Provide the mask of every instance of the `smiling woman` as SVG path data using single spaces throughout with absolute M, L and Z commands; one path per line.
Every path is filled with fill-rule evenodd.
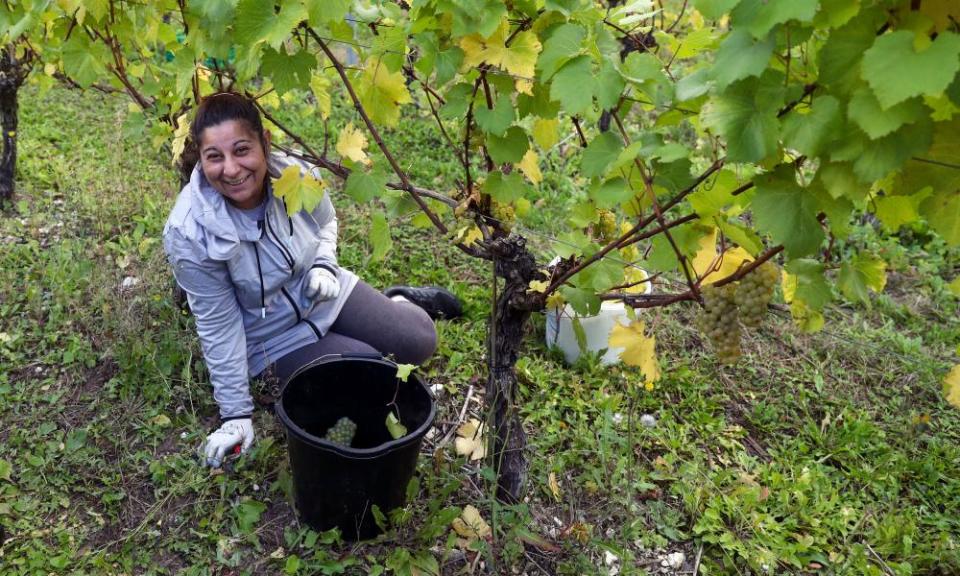
M 285 169 L 295 166 L 304 178 L 318 177 L 317 168 L 291 156 L 269 152 L 270 138 L 252 101 L 233 93 L 217 93 L 202 100 L 190 129 L 200 156 L 164 227 L 164 245 L 177 281 L 186 294 L 196 325 L 223 425 L 207 438 L 205 453 L 208 465 L 219 466 L 228 450 L 239 444 L 244 452 L 254 443 L 249 379 L 270 371 L 282 382 L 301 366 L 327 354 L 376 353 L 393 356 L 398 362 L 420 364 L 436 349 L 436 332 L 431 318 L 459 316 L 461 304 L 451 292 L 438 288 L 394 287 L 384 296 L 337 263 L 337 218 L 327 193 L 312 211 L 301 210 L 290 215 L 282 198 L 273 195 L 271 182 Z

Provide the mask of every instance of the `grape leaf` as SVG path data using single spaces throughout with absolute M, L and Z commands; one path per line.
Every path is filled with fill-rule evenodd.
M 553 147 L 559 140 L 558 130 L 559 120 L 555 118 L 551 119 L 537 118 L 534 122 L 532 131 L 532 135 L 535 143 L 542 149 L 546 151 Z
M 723 93 L 712 98 L 701 112 L 701 120 L 705 126 L 713 130 L 726 139 L 727 143 L 728 160 L 732 162 L 757 162 L 776 152 L 779 127 L 777 113 L 782 101 L 783 90 L 780 83 L 763 80 L 748 79 L 731 86 Z
M 300 0 L 281 0 L 281 7 L 279 13 L 275 12 L 273 2 L 265 2 L 261 0 L 239 0 L 236 11 L 236 21 L 234 27 L 234 40 L 241 45 L 252 47 L 264 41 L 273 48 L 277 50 L 291 32 L 299 23 L 307 18 L 308 14 L 306 9 Z
M 581 161 L 581 170 L 584 176 L 592 178 L 603 174 L 607 168 L 617 157 L 623 147 L 623 140 L 612 131 L 607 131 L 599 134 L 592 140 L 584 151 Z
M 586 32 L 582 26 L 572 23 L 567 23 L 556 28 L 546 40 L 543 45 L 543 50 L 535 67 L 540 71 L 540 79 L 545 82 L 551 78 L 558 68 L 580 53 Z
M 694 0 L 692 5 L 706 18 L 712 20 L 720 19 L 724 14 L 736 7 L 740 0 Z
M 543 178 L 539 165 L 539 158 L 537 154 L 534 150 L 530 149 L 525 154 L 522 160 L 518 163 L 516 165 L 529 180 L 535 185 L 539 184 Z
M 84 88 L 88 87 L 107 73 L 102 63 L 108 61 L 104 56 L 98 44 L 92 46 L 85 34 L 75 34 L 64 44 L 62 55 L 64 70 L 66 74 Z
M 637 320 L 626 326 L 617 321 L 609 334 L 608 345 L 612 348 L 623 348 L 619 356 L 624 363 L 630 366 L 638 367 L 643 375 L 645 384 L 652 383 L 660 379 L 661 373 L 655 350 L 655 336 L 645 336 L 645 322 Z
M 589 189 L 589 196 L 595 203 L 598 208 L 612 208 L 620 204 L 629 200 L 635 196 L 635 192 L 623 178 L 617 177 L 601 182 L 597 182 Z
M 853 94 L 848 104 L 848 117 L 852 120 L 872 139 L 876 139 L 886 135 L 896 130 L 905 124 L 915 122 L 923 115 L 929 113 L 919 97 L 912 98 L 892 106 L 886 110 L 882 109 L 879 102 L 869 88 L 865 87 Z
M 316 206 L 322 199 L 325 192 L 325 184 L 309 172 L 301 174 L 299 167 L 292 165 L 282 171 L 280 177 L 273 182 L 273 191 L 275 196 L 284 199 L 289 215 L 293 215 L 302 210 L 312 212 Z
M 920 211 L 932 227 L 949 245 L 954 246 L 960 245 L 960 189 L 946 190 L 935 190 L 931 196 L 921 203 Z
M 482 191 L 490 196 L 499 203 L 511 203 L 523 197 L 530 189 L 518 172 L 512 172 L 506 175 L 498 171 L 494 171 L 489 174 L 482 186 Z
M 820 69 L 819 82 L 834 90 L 848 91 L 854 83 L 860 82 L 860 61 L 864 53 L 873 43 L 876 37 L 876 26 L 871 17 L 865 16 L 856 18 L 846 25 L 832 32 L 818 53 L 818 57 Z
M 386 186 L 387 176 L 376 170 L 368 172 L 358 169 L 356 169 L 351 172 L 346 181 L 344 188 L 345 193 L 359 203 L 366 203 L 382 194 Z
M 375 58 L 371 58 L 367 62 L 362 72 L 355 81 L 358 97 L 372 120 L 389 126 L 394 126 L 398 123 L 400 115 L 400 105 L 412 102 L 402 72 L 391 72 Z
M 886 262 L 877 258 L 858 254 L 849 260 L 842 263 L 837 279 L 838 286 L 843 294 L 848 300 L 861 302 L 869 306 L 869 290 L 880 293 L 886 285 Z
M 535 33 L 531 31 L 522 31 L 514 36 L 508 47 L 505 43 L 512 33 L 508 20 L 504 18 L 493 34 L 486 39 L 479 34 L 473 34 L 460 39 L 460 46 L 464 54 L 462 69 L 475 67 L 484 62 L 491 65 L 499 67 L 511 74 L 523 78 L 530 79 L 534 77 L 537 57 L 542 47 Z
M 807 114 L 802 114 L 798 109 L 794 109 L 783 121 L 783 140 L 786 145 L 810 157 L 817 157 L 827 144 L 835 138 L 843 124 L 839 101 L 832 96 L 821 96 L 815 100 Z
M 354 162 L 368 165 L 370 161 L 364 149 L 368 146 L 366 137 L 362 131 L 355 128 L 352 123 L 348 123 L 339 133 L 337 142 L 335 148 L 340 155 Z
M 903 225 L 916 221 L 919 217 L 915 200 L 909 196 L 882 196 L 874 200 L 876 208 L 876 215 L 887 229 L 892 232 L 897 231 Z
M 385 422 L 385 426 L 393 439 L 395 440 L 403 437 L 407 435 L 407 429 L 397 418 L 395 414 L 391 411 L 387 415 Z M 400 374 L 399 365 L 398 367 L 398 379 Z M 406 381 L 406 375 L 402 378 L 402 380 Z M 405 365 L 408 366 L 414 367 L 411 365 Z M 406 374 L 409 375 L 409 370 Z
M 372 249 L 371 259 L 374 261 L 379 261 L 383 259 L 387 253 L 391 250 L 393 242 L 390 234 L 388 221 L 385 215 L 381 212 L 376 212 L 372 215 L 371 222 L 371 227 L 369 236 Z
M 900 168 L 913 156 L 921 154 L 931 147 L 933 127 L 929 117 L 923 116 L 917 122 L 903 126 L 895 132 L 875 140 L 869 140 L 862 142 L 862 148 L 857 155 L 853 165 L 854 171 L 863 182 L 873 182 L 886 176 L 891 172 Z
M 327 120 L 331 114 L 332 103 L 330 93 L 331 80 L 327 76 L 315 72 L 311 74 L 310 85 L 311 90 L 317 103 L 318 110 L 322 119 Z
M 774 172 L 760 176 L 755 181 L 757 191 L 751 204 L 758 229 L 770 235 L 776 243 L 783 244 L 789 257 L 794 258 L 815 252 L 825 237 L 816 216 L 819 211 L 814 198 L 808 191 L 797 184 L 792 167 L 784 166 Z
M 478 126 L 485 132 L 499 136 L 503 136 L 506 131 L 514 121 L 514 109 L 509 94 L 502 93 L 497 100 L 493 108 L 489 109 L 485 106 L 480 106 L 474 109 L 474 114 Z
M 551 99 L 558 101 L 566 112 L 571 115 L 578 115 L 583 113 L 591 106 L 593 94 L 592 69 L 592 61 L 590 56 L 582 55 L 565 63 L 555 75 L 551 83 L 550 94 Z
M 281 46 L 280 52 L 268 47 L 262 54 L 262 65 L 265 70 L 269 70 L 269 74 L 277 91 L 280 96 L 294 89 L 302 89 L 307 87 L 311 77 L 311 70 L 317 66 L 316 57 L 306 50 L 301 50 L 293 55 L 288 55 L 285 48 Z
M 879 36 L 874 43 L 863 55 L 861 77 L 869 83 L 881 105 L 885 109 L 914 96 L 925 95 L 933 96 L 943 92 L 948 87 L 960 68 L 960 35 L 950 32 L 943 32 L 922 51 L 917 52 L 914 45 L 914 33 L 905 29 Z
M 765 38 L 756 41 L 746 30 L 736 29 L 728 34 L 717 50 L 716 58 L 711 72 L 711 76 L 718 89 L 723 89 L 738 80 L 753 76 L 760 76 L 767 67 L 775 46 L 775 35 L 771 34 Z
M 928 150 L 918 154 L 905 165 L 896 183 L 898 194 L 912 194 L 928 186 L 942 190 L 954 190 L 960 188 L 960 171 L 953 166 L 960 157 L 960 141 L 957 137 L 960 132 L 960 116 L 949 122 L 939 122 L 934 125 L 933 142 Z
M 793 20 L 804 22 L 810 22 L 816 14 L 819 2 L 818 0 L 741 0 L 730 16 L 735 26 L 746 26 L 747 30 L 757 38 L 763 38 L 777 25 Z
M 507 130 L 503 137 L 499 137 L 494 135 L 489 135 L 486 140 L 486 146 L 492 160 L 498 164 L 519 162 L 529 148 L 529 143 L 525 131 L 516 125 Z
M 332 23 L 342 21 L 349 12 L 352 4 L 352 0 L 304 0 L 308 17 L 308 21 L 311 26 L 317 27 L 328 23 Z
M 810 259 L 798 259 L 788 262 L 783 269 L 789 274 L 789 281 L 786 276 L 784 284 L 793 284 L 784 288 L 784 300 L 791 304 L 797 300 L 803 301 L 807 307 L 818 311 L 823 309 L 833 298 L 832 291 L 824 276 L 824 265 L 820 262 Z

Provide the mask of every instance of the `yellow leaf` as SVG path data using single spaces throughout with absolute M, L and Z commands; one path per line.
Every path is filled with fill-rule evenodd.
M 645 323 L 641 321 L 635 321 L 626 326 L 617 321 L 611 331 L 608 341 L 610 348 L 624 348 L 619 357 L 628 365 L 639 367 L 645 378 L 644 383 L 651 383 L 657 381 L 661 374 L 655 351 L 655 337 L 645 335 Z
M 327 76 L 314 72 L 311 76 L 310 84 L 311 90 L 317 102 L 317 107 L 320 112 L 321 118 L 325 120 L 329 118 L 331 111 L 331 97 L 329 91 L 331 85 L 331 81 Z
M 521 32 L 513 37 L 510 46 L 506 46 L 506 41 L 510 36 L 511 32 L 508 20 L 504 18 L 496 31 L 488 38 L 484 39 L 478 34 L 467 36 L 461 39 L 460 46 L 464 53 L 464 59 L 462 67 L 464 71 L 485 62 L 490 65 L 497 66 L 513 75 L 525 80 L 533 79 L 537 57 L 542 47 L 535 33 L 531 31 Z
M 476 225 L 472 224 L 471 226 L 465 227 L 460 229 L 457 234 L 457 240 L 466 246 L 469 247 L 483 238 L 482 233 Z
M 546 302 L 546 307 L 550 310 L 559 310 L 563 308 L 565 304 L 565 300 L 559 292 L 555 292 L 547 297 Z
M 400 71 L 392 72 L 376 57 L 371 57 L 367 62 L 362 72 L 356 82 L 357 95 L 370 117 L 375 122 L 394 127 L 399 121 L 401 105 L 413 101 L 407 89 L 404 76 Z
M 151 419 L 150 422 L 156 426 L 161 427 L 165 427 L 170 425 L 171 421 L 169 417 L 164 414 L 159 414 Z
M 691 263 L 697 275 L 703 279 L 703 285 L 711 284 L 729 276 L 734 273 L 745 263 L 753 260 L 753 256 L 740 246 L 729 248 L 721 255 L 718 253 L 717 246 L 718 229 L 714 228 L 710 233 L 701 238 L 698 251 Z
M 486 455 L 486 444 L 484 436 L 484 432 L 485 426 L 477 419 L 471 418 L 468 422 L 460 426 L 457 431 L 458 436 L 455 441 L 455 449 L 457 454 L 467 456 L 469 460 L 473 461 L 483 459 Z
M 355 128 L 351 122 L 340 132 L 336 146 L 337 152 L 342 156 L 348 158 L 354 162 L 365 164 L 369 164 L 370 160 L 364 150 L 367 145 L 367 140 L 364 134 L 360 130 Z
M 943 381 L 944 390 L 946 395 L 946 399 L 953 407 L 960 409 L 960 364 L 956 364 L 945 377 Z
M 548 281 L 543 281 L 531 280 L 529 283 L 529 287 L 527 291 L 529 293 L 535 292 L 536 293 L 541 293 L 545 292 L 549 285 Z
M 781 270 L 781 288 L 783 293 L 784 301 L 789 304 L 793 301 L 798 285 L 798 278 L 785 270 Z
M 624 290 L 624 292 L 634 294 L 642 294 L 647 293 L 650 289 L 650 282 L 644 282 L 649 277 L 646 271 L 640 268 L 633 266 L 628 266 L 624 268 L 625 279 L 624 280 L 625 285 L 634 284 Z
M 474 540 L 483 539 L 489 537 L 492 533 L 490 526 L 484 521 L 478 509 L 473 506 L 468 504 L 463 510 L 460 517 L 456 518 L 452 523 L 453 529 L 461 536 L 469 540 Z
M 559 502 L 561 497 L 560 488 L 558 481 L 554 472 L 550 472 L 548 478 L 548 484 L 551 492 L 555 500 Z
M 808 307 L 802 300 L 797 300 L 791 303 L 791 314 L 796 325 L 805 332 L 812 333 L 819 331 L 823 328 L 825 321 L 821 312 Z
M 533 138 L 535 142 L 541 149 L 546 150 L 550 149 L 557 143 L 559 138 L 558 133 L 559 120 L 556 118 L 547 119 L 543 118 L 537 118 L 534 122 L 532 132 Z
M 521 161 L 516 165 L 533 184 L 539 184 L 542 180 L 542 174 L 539 168 L 538 161 L 538 155 L 534 150 L 528 149 Z
M 288 214 L 293 215 L 304 209 L 311 213 L 318 203 L 322 200 L 325 188 L 325 184 L 310 173 L 302 174 L 297 166 L 291 165 L 283 170 L 280 177 L 273 182 L 273 188 L 275 196 L 282 198 L 286 201 Z
M 185 147 L 186 139 L 189 134 L 190 124 L 186 113 L 177 118 L 177 127 L 174 133 L 174 139 L 171 146 L 172 150 L 172 164 L 176 165 L 182 155 Z

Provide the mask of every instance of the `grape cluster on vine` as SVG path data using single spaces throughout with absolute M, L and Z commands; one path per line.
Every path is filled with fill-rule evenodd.
M 760 325 L 766 314 L 768 305 L 772 299 L 779 274 L 777 266 L 770 262 L 765 262 L 744 276 L 739 282 L 727 284 L 719 287 L 713 284 L 705 286 L 702 291 L 704 306 L 699 322 L 701 330 L 710 340 L 719 361 L 725 364 L 733 364 L 741 355 L 740 337 L 741 333 L 741 323 L 744 327 L 755 328 Z
M 328 441 L 343 446 L 349 447 L 352 442 L 358 426 L 348 417 L 341 417 L 326 433 L 323 438 Z

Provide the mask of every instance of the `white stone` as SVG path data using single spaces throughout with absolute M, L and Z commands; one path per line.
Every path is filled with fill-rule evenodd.
M 676 570 L 682 567 L 685 561 L 685 556 L 683 552 L 676 552 L 667 555 L 664 566 L 666 566 Z
M 607 566 L 611 566 L 615 563 L 619 562 L 619 557 L 614 554 L 608 550 L 604 550 L 604 564 Z
M 122 280 L 121 287 L 123 289 L 130 289 L 134 287 L 139 284 L 140 280 L 138 278 L 131 276 L 127 276 Z
M 649 428 L 653 428 L 657 425 L 657 421 L 655 416 L 651 414 L 643 414 L 640 419 L 641 424 L 645 427 Z

